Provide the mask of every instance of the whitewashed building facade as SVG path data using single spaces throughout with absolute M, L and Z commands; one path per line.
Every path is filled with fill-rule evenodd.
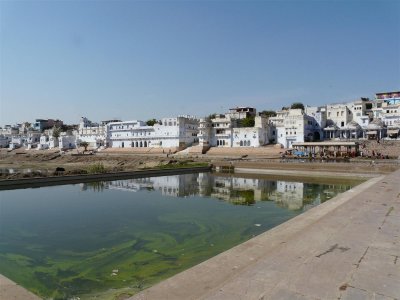
M 274 137 L 279 144 L 283 145 L 284 148 L 291 148 L 293 143 L 298 142 L 312 141 L 321 139 L 321 128 L 315 118 L 304 113 L 303 109 L 290 109 L 288 110 L 278 111 L 276 117 L 269 118 L 273 126 L 276 130 L 273 132 L 275 133 Z
M 76 136 L 76 144 L 78 145 L 83 142 L 87 142 L 91 148 L 107 147 L 110 146 L 110 142 L 109 137 L 108 128 L 107 124 L 111 122 L 118 121 L 120 120 L 104 121 L 100 123 L 95 123 L 89 120 L 86 117 L 82 117 L 79 124 L 78 130 Z
M 199 134 L 199 145 L 205 147 L 259 147 L 269 143 L 270 138 L 269 133 L 269 126 L 268 119 L 263 116 L 256 116 L 256 109 L 249 107 L 238 107 L 230 109 L 228 113 L 215 115 L 210 118 L 206 118 L 200 119 Z M 250 117 L 254 118 L 254 126 L 250 127 L 242 127 L 240 121 Z
M 11 137 L 7 135 L 0 135 L 0 148 L 7 148 L 9 146 L 11 139 Z
M 181 116 L 173 118 L 163 118 L 160 123 L 157 123 L 152 126 L 148 126 L 145 122 L 137 120 L 118 122 L 113 122 L 108 124 L 108 128 L 111 147 L 116 148 L 144 148 L 148 147 L 163 148 L 178 148 L 182 149 L 192 145 L 198 142 L 197 134 L 198 134 L 199 121 L 195 117 L 185 116 Z

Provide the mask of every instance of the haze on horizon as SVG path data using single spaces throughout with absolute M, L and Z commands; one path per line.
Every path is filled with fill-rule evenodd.
M 359 97 L 372 97 L 377 92 L 400 90 L 400 1 L 214 1 L 172 2 L 150 1 L 0 1 L 0 126 L 25 121 L 33 122 L 37 118 L 58 118 L 67 123 L 78 123 L 81 116 L 97 121 L 116 118 L 124 120 L 159 118 L 185 114 L 203 116 L 216 112 L 223 112 L 233 106 L 252 106 L 260 110 L 277 109 L 294 102 L 314 105 L 355 100 Z

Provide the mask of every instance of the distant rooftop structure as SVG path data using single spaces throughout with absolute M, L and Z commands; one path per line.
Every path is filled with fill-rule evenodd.
M 377 93 L 375 94 L 377 99 L 381 99 L 394 98 L 400 98 L 400 91 L 395 91 L 397 92 L 385 92 Z
M 386 92 L 376 93 L 375 96 L 375 100 L 382 100 L 388 103 L 389 104 L 396 104 L 400 103 L 400 91 L 396 91 L 394 92 Z
M 118 122 L 122 122 L 122 120 L 118 119 L 114 119 L 110 120 L 105 120 L 101 121 L 101 125 L 106 125 L 110 123 Z
M 234 112 L 252 112 L 256 111 L 256 109 L 252 107 L 237 107 L 233 108 L 230 108 L 229 111 Z
M 237 107 L 233 108 L 230 108 L 228 114 L 232 119 L 241 119 L 246 118 L 252 116 L 256 116 L 256 109 L 252 107 Z

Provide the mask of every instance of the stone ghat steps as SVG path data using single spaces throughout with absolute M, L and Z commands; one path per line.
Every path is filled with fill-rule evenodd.
M 256 147 L 258 148 L 250 147 L 232 147 L 234 148 L 214 147 L 210 148 L 207 152 L 206 155 L 214 156 L 242 156 L 246 155 L 251 156 L 280 156 L 281 153 L 284 152 L 284 149 L 276 147 L 276 145 L 272 146 Z
M 209 149 L 209 147 L 197 146 L 193 146 L 188 148 L 188 153 L 191 154 L 202 154 L 206 153 Z

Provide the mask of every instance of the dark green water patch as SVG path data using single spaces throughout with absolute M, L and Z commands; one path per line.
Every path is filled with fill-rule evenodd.
M 78 296 L 82 299 L 94 297 L 98 299 L 113 299 L 120 294 L 132 294 L 207 259 L 273 227 L 351 188 L 353 184 L 320 184 L 269 180 L 265 179 L 216 176 L 207 173 L 112 181 L 99 184 L 81 184 L 6 191 L 0 192 L 0 273 L 44 298 L 66 299 Z

